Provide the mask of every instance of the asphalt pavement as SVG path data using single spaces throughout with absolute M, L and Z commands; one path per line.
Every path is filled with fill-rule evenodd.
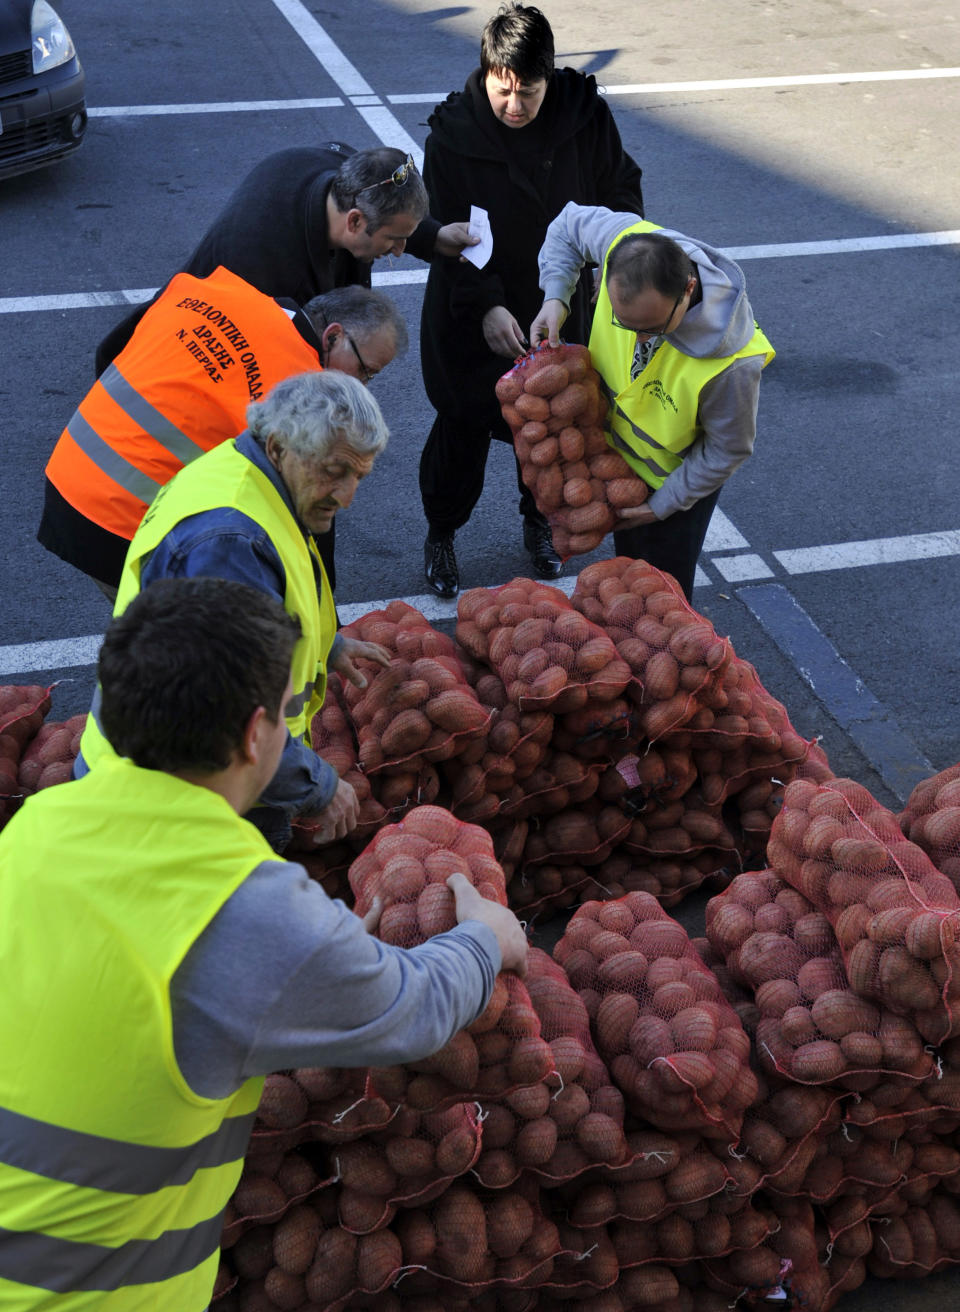
M 763 379 L 756 453 L 724 488 L 694 602 L 748 659 L 806 737 L 820 736 L 836 773 L 855 777 L 896 810 L 915 781 L 960 759 L 959 663 L 960 475 L 953 445 L 960 402 L 957 259 L 960 242 L 960 17 L 948 0 L 871 7 L 865 0 L 735 0 L 711 6 L 678 0 L 641 8 L 624 0 L 542 0 L 557 37 L 558 61 L 594 73 L 610 99 L 625 145 L 643 169 L 648 218 L 729 249 L 742 264 L 756 315 L 778 352 Z M 362 148 L 385 142 L 422 150 L 428 112 L 476 66 L 479 32 L 495 5 L 430 6 L 423 0 L 358 0 L 337 10 L 295 0 L 223 0 L 216 8 L 156 0 L 148 6 L 58 0 L 86 70 L 91 124 L 83 149 L 56 167 L 0 183 L 0 407 L 3 447 L 0 505 L 0 681 L 57 682 L 53 715 L 62 719 L 89 704 L 97 642 L 110 613 L 95 585 L 45 552 L 35 541 L 46 458 L 93 377 L 94 344 L 123 312 L 171 275 L 246 171 L 269 152 L 337 138 Z M 432 417 L 420 380 L 416 347 L 425 266 L 406 256 L 374 268 L 407 317 L 414 348 L 372 385 L 391 426 L 391 445 L 338 527 L 338 605 L 346 616 L 403 596 L 449 631 L 456 609 L 424 596 L 417 459 Z M 464 585 L 494 585 L 526 572 L 509 451 L 493 451 L 484 499 L 456 542 Z M 907 1312 L 960 1302 L 958 1278 L 948 1274 L 917 1283 L 871 1281 L 841 1303 L 848 1312 L 895 1306 Z

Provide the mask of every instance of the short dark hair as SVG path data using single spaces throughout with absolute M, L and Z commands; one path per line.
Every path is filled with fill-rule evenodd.
M 429 200 L 423 179 L 414 165 L 410 167 L 403 182 L 399 184 L 392 182 L 392 174 L 406 164 L 409 155 L 403 150 L 387 147 L 380 147 L 355 153 L 347 158 L 333 178 L 330 191 L 338 211 L 345 213 L 353 208 L 359 209 L 366 221 L 368 235 L 398 214 L 409 214 L 419 222 L 428 212 Z
M 522 82 L 532 82 L 552 77 L 555 64 L 555 50 L 552 30 L 544 14 L 537 8 L 514 3 L 503 5 L 496 15 L 488 21 L 482 32 L 480 59 L 481 71 L 485 77 L 490 73 L 510 71 Z
M 211 578 L 167 579 L 158 580 L 139 594 L 109 626 L 98 658 L 102 730 L 116 751 L 144 768 L 170 772 L 185 770 L 207 774 L 229 767 L 253 712 L 262 705 L 274 724 L 283 711 L 282 701 L 300 628 L 275 599 L 245 583 Z
M 617 243 L 608 257 L 606 271 L 607 281 L 615 280 L 627 300 L 651 288 L 665 296 L 675 298 L 681 294 L 689 278 L 695 274 L 694 262 L 675 241 L 661 233 L 632 233 Z
M 302 307 L 320 337 L 330 323 L 337 322 L 362 344 L 371 337 L 388 329 L 393 335 L 395 355 L 402 355 L 408 348 L 408 333 L 404 319 L 395 303 L 381 290 L 349 285 L 332 289 L 313 298 Z

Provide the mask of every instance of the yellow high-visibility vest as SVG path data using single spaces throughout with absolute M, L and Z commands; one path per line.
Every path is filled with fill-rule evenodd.
M 591 361 L 600 374 L 610 406 L 607 421 L 607 441 L 648 485 L 657 489 L 680 463 L 699 433 L 698 417 L 700 394 L 705 384 L 726 369 L 735 359 L 756 355 L 765 355 L 764 367 L 775 357 L 774 349 L 757 325 L 749 342 L 736 353 L 722 357 L 692 358 L 677 349 L 664 338 L 641 373 L 631 381 L 631 373 L 636 337 L 612 322 L 613 312 L 607 285 L 607 265 L 611 251 L 629 234 L 658 231 L 659 225 L 642 220 L 623 231 L 607 253 L 589 341 Z
M 28 800 L 0 835 L 0 1052 L 0 1308 L 14 1312 L 202 1312 L 208 1305 L 218 1266 L 223 1211 L 240 1175 L 263 1081 L 249 1079 L 231 1097 L 203 1098 L 188 1086 L 176 1062 L 169 983 L 192 945 L 244 878 L 275 855 L 262 835 L 215 792 L 113 756 L 81 780 L 47 789 Z
M 285 709 L 287 726 L 294 738 L 305 738 L 314 715 L 322 706 L 326 688 L 326 662 L 336 633 L 337 619 L 333 596 L 314 538 L 303 531 L 269 478 L 237 450 L 234 439 L 217 447 L 189 465 L 159 492 L 137 531 L 129 549 L 119 587 L 114 614 L 119 616 L 140 590 L 140 573 L 143 560 L 181 520 L 200 512 L 226 507 L 238 509 L 265 529 L 283 565 L 286 579 L 284 609 L 301 622 L 302 634 L 295 646 L 292 663 L 293 697 Z M 95 700 L 81 740 L 81 754 L 89 767 L 112 750 L 99 725 L 99 695 Z M 322 581 L 318 596 L 314 564 Z

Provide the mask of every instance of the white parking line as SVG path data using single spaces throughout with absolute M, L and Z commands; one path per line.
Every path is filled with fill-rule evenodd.
M 952 556 L 960 554 L 960 531 L 953 530 L 940 532 L 852 542 L 789 550 L 774 551 L 773 555 L 788 572 L 793 575 Z
M 771 259 L 865 253 L 893 249 L 908 249 L 960 244 L 960 229 L 930 232 L 895 234 L 872 237 L 841 238 L 821 241 L 726 247 L 724 252 L 731 258 L 743 262 L 755 259 Z M 88 308 L 136 304 L 151 298 L 157 288 L 62 294 L 0 298 L 0 314 Z M 374 286 L 410 286 L 426 283 L 428 272 L 426 268 L 373 272 L 372 281 Z M 379 110 L 371 108 L 356 111 L 365 114 L 378 114 Z
M 956 78 L 960 76 L 960 68 L 948 67 L 858 72 L 851 72 L 674 82 L 625 84 L 599 87 L 601 93 L 608 96 L 654 95 L 716 90 L 720 91 Z M 89 117 L 122 117 L 336 108 L 345 105 L 344 99 L 335 97 L 322 99 L 305 99 L 88 107 Z M 346 96 L 368 96 L 380 100 L 350 62 L 296 0 L 273 0 Z M 390 94 L 382 99 L 393 105 L 437 104 L 446 98 L 449 90 Z M 294 18 L 302 25 L 302 32 Z
M 423 167 L 423 149 L 407 132 L 377 94 L 343 53 L 300 0 L 271 0 L 342 92 L 353 99 L 354 107 L 382 143 L 407 151 L 415 159 L 418 169 Z

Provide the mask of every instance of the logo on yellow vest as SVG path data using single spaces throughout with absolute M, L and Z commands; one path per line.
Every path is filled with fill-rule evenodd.
M 664 388 L 662 382 L 658 377 L 643 384 L 642 391 L 645 398 L 649 397 L 659 402 L 664 411 L 669 406 L 675 414 L 679 410 L 673 398 Z

